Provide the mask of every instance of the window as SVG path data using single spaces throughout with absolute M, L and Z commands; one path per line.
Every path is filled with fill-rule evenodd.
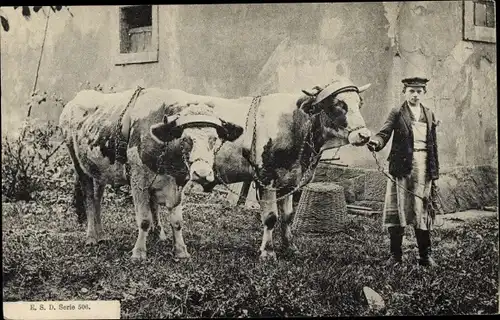
M 137 63 L 158 62 L 158 5 L 129 5 L 127 6 L 120 6 L 118 10 L 119 22 L 119 42 L 118 55 L 116 61 L 117 65 Z
M 496 28 L 495 5 L 495 0 L 466 0 L 463 2 L 464 6 L 464 40 L 487 42 L 492 43 L 496 43 Z

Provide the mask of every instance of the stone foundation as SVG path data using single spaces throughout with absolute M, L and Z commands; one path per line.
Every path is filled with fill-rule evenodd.
M 473 209 L 482 209 L 487 206 L 497 206 L 497 185 L 498 167 L 486 166 L 474 166 L 447 168 L 442 168 L 437 184 L 441 198 L 444 213 L 451 213 Z M 349 168 L 337 167 L 327 164 L 319 164 L 313 182 L 331 181 L 343 186 L 347 204 L 369 207 L 376 211 L 382 211 L 384 202 L 387 178 L 384 174 L 376 170 L 367 170 L 356 168 Z

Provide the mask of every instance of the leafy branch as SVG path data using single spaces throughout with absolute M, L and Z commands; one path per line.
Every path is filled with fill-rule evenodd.
M 45 12 L 42 10 L 43 6 L 32 6 L 30 10 L 30 6 L 13 6 L 14 10 L 20 9 L 21 11 L 22 16 L 27 20 L 31 19 L 32 13 L 32 12 L 36 14 L 37 13 L 41 11 Z M 10 25 L 8 20 L 6 16 L 3 12 L 4 11 L 0 11 L 0 18 L 3 30 L 7 33 L 10 29 Z M 50 10 L 51 10 L 55 13 L 61 11 L 64 7 L 68 12 L 73 18 L 73 15 L 70 10 L 68 6 L 49 6 Z

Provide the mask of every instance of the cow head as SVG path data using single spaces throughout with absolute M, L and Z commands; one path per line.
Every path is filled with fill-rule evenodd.
M 348 78 L 340 78 L 335 80 L 324 88 L 314 87 L 315 92 L 312 93 L 302 90 L 309 96 L 308 103 L 302 103 L 302 109 L 307 113 L 317 115 L 321 119 L 323 130 L 323 138 L 332 143 L 331 147 L 336 147 L 348 144 L 359 146 L 366 144 L 370 140 L 371 133 L 366 127 L 365 122 L 360 112 L 362 101 L 360 94 L 371 86 L 371 83 L 361 87 L 355 86 Z
M 177 114 L 169 116 L 165 115 L 162 122 L 152 126 L 150 131 L 152 138 L 159 142 L 164 143 L 180 138 L 183 159 L 189 169 L 191 181 L 199 183 L 203 185 L 214 181 L 214 174 L 213 170 L 215 155 L 222 145 L 223 141 L 233 141 L 240 137 L 244 129 L 240 126 L 223 120 L 215 115 L 213 106 L 205 104 L 192 103 Z

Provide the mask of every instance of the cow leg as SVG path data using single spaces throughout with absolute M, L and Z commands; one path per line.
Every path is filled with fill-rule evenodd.
M 261 219 L 263 226 L 263 235 L 262 242 L 260 248 L 260 259 L 268 259 L 266 258 L 276 259 L 276 254 L 275 254 L 272 236 L 274 228 L 278 219 L 277 213 L 276 194 L 276 190 L 270 190 L 262 188 L 259 188 L 260 196 L 261 215 Z
M 167 238 L 164 227 L 165 225 L 163 220 L 163 216 L 159 213 L 158 214 L 158 224 L 160 228 L 160 232 L 159 236 L 160 240 L 165 241 Z
M 150 199 L 149 203 L 152 216 L 152 225 L 151 230 L 154 234 L 156 236 L 159 224 L 158 215 L 158 211 L 159 207 L 158 203 L 158 199 L 154 191 L 150 191 Z
M 91 245 L 96 244 L 98 239 L 96 228 L 95 210 L 94 193 L 94 186 L 93 179 L 86 175 L 80 177 L 81 188 L 83 191 L 85 199 L 85 210 L 87 214 L 87 235 L 86 244 Z
M 282 243 L 283 249 L 288 249 L 293 252 L 297 251 L 297 249 L 293 242 L 291 229 L 294 217 L 295 212 L 293 206 L 293 195 L 290 195 L 278 201 L 278 207 L 281 217 L 281 221 Z
M 155 234 L 156 235 L 158 229 L 159 231 L 159 238 L 163 241 L 167 239 L 166 234 L 164 228 L 164 223 L 162 214 L 159 211 L 159 207 L 158 198 L 154 192 L 153 190 L 150 194 L 150 206 L 152 214 L 153 222 L 153 226 Z
M 146 244 L 148 233 L 152 225 L 152 214 L 150 206 L 150 194 L 147 187 L 148 185 L 144 180 L 144 175 L 138 167 L 131 170 L 131 190 L 133 198 L 136 215 L 136 221 L 138 228 L 138 236 L 134 247 L 132 251 L 132 259 L 146 259 Z
M 176 188 L 170 193 L 169 191 L 169 197 L 172 197 L 172 207 L 169 206 L 167 207 L 171 213 L 170 218 L 170 223 L 173 234 L 173 248 L 175 257 L 180 258 L 189 258 L 190 254 L 188 253 L 187 248 L 184 241 L 182 231 L 183 223 L 182 198 L 182 189 L 176 186 Z
M 102 184 L 95 180 L 93 181 L 94 185 L 94 193 L 95 221 L 95 225 L 97 237 L 98 242 L 104 241 L 104 234 L 101 221 L 101 204 L 105 186 L 106 185 Z

